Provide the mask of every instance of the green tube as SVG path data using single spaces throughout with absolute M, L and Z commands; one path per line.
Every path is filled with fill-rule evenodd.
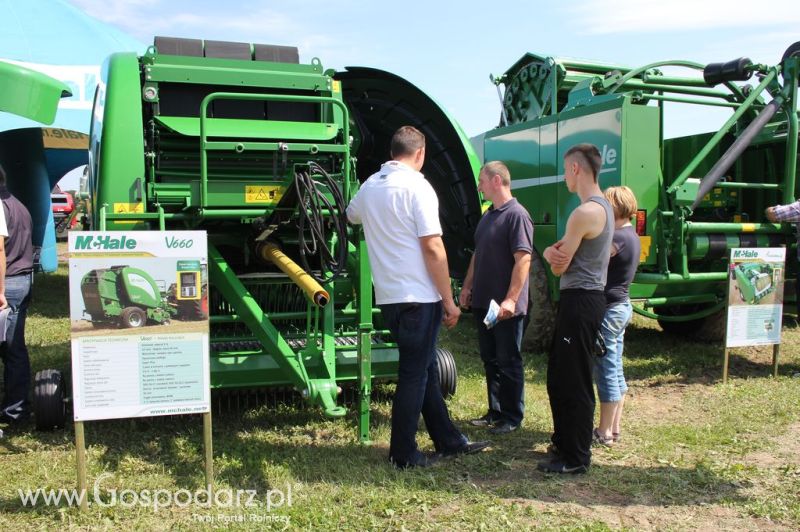
M 645 72 L 642 79 L 647 83 L 655 83 L 663 85 L 673 85 L 684 86 L 703 87 L 707 89 L 708 85 L 703 78 L 694 78 L 670 76 L 655 75 Z
M 637 96 L 637 99 L 642 100 L 654 100 L 690 104 L 709 106 L 726 107 L 737 108 L 742 104 L 730 102 L 718 102 L 706 100 L 702 100 L 669 96 L 659 95 L 642 94 L 641 96 Z
M 796 177 L 796 167 L 798 152 L 798 117 L 796 109 L 797 105 L 798 89 L 798 79 L 791 81 L 790 96 L 786 101 L 788 124 L 787 143 L 786 148 L 783 199 L 783 203 L 790 203 L 794 201 Z
M 637 273 L 634 279 L 634 283 L 645 284 L 674 284 L 698 282 L 719 281 L 723 281 L 727 279 L 727 272 L 702 272 L 698 273 L 690 273 L 688 277 L 677 274 Z
M 699 294 L 701 295 L 679 296 L 648 298 L 644 301 L 645 308 L 650 308 L 658 306 L 676 305 L 693 304 L 700 303 L 715 302 L 717 299 L 716 295 L 712 294 Z
M 666 191 L 670 194 L 675 193 L 693 173 L 699 165 L 708 155 L 711 151 L 722 139 L 752 105 L 769 84 L 775 79 L 777 72 L 773 67 L 767 74 L 757 88 L 753 90 L 747 98 L 725 123 L 719 131 L 712 136 L 707 143 L 685 168 Z
M 779 234 L 785 232 L 782 228 L 780 224 L 768 223 L 718 223 L 696 222 L 685 222 L 685 234 L 713 233 L 730 234 L 746 233 L 765 234 Z
M 777 190 L 782 188 L 782 185 L 775 183 L 756 183 L 734 182 L 722 181 L 715 184 L 715 188 L 747 189 L 754 189 Z

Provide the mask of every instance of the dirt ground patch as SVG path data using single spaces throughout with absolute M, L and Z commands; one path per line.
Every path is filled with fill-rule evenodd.
M 73 321 L 71 328 L 73 334 L 73 338 L 88 336 L 117 336 L 151 334 L 167 334 L 201 332 L 208 332 L 208 322 L 204 321 L 183 321 L 172 319 L 168 325 L 152 325 L 140 327 L 132 329 L 125 329 L 117 328 L 112 325 L 95 327 L 91 322 L 85 320 Z
M 644 490 L 635 493 L 621 492 L 611 485 L 607 489 L 598 489 L 596 482 L 587 482 L 588 478 L 549 479 L 534 470 L 535 460 L 544 458 L 544 444 L 535 446 L 530 459 L 487 482 L 478 482 L 487 488 L 494 489 L 524 478 L 534 482 L 560 482 L 559 490 L 546 496 L 534 495 L 528 498 L 515 496 L 501 499 L 504 504 L 531 507 L 538 513 L 561 517 L 572 523 L 575 519 L 601 522 L 613 529 L 626 528 L 637 530 L 790 530 L 795 528 L 766 518 L 749 515 L 740 508 L 732 507 L 724 503 L 725 497 L 705 497 L 702 493 L 668 504 Z M 706 384 L 694 383 L 670 383 L 658 385 L 633 385 L 629 391 L 624 423 L 638 427 L 661 424 L 677 424 L 689 414 L 689 409 L 705 402 L 704 396 L 710 400 L 714 390 Z M 761 469 L 777 469 L 796 466 L 800 461 L 800 421 L 789 426 L 785 432 L 774 437 L 765 450 L 747 454 L 734 461 Z M 636 448 L 643 443 L 639 435 L 625 439 L 611 452 L 596 450 L 593 457 L 594 468 L 599 472 L 619 468 L 641 468 L 652 472 L 658 468 L 671 469 L 686 478 L 692 474 L 692 466 L 681 466 L 676 469 L 670 464 L 655 463 L 637 455 Z M 731 496 L 757 495 L 764 492 L 765 487 L 756 483 L 743 488 L 735 495 L 737 488 L 731 488 Z
M 742 458 L 743 463 L 754 465 L 760 468 L 785 468 L 791 466 L 800 466 L 800 426 L 800 422 L 796 422 L 788 427 L 785 433 L 771 438 L 772 448 L 768 451 L 759 451 L 748 454 Z

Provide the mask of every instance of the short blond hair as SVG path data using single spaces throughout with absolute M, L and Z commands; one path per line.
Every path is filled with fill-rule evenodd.
M 511 178 L 509 169 L 502 161 L 490 161 L 483 165 L 479 173 L 487 176 L 488 177 L 492 177 L 496 175 L 500 176 L 502 184 L 507 187 L 511 185 Z
M 629 219 L 635 215 L 638 209 L 637 200 L 632 190 L 626 186 L 615 186 L 605 189 L 604 196 L 609 202 L 614 212 L 615 219 Z

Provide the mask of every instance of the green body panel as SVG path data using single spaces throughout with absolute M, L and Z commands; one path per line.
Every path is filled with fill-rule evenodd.
M 301 214 L 315 207 L 308 201 L 298 204 L 299 176 L 309 173 L 322 197 L 318 208 L 325 222 L 313 233 L 317 250 L 324 243 L 334 248 L 339 239 L 331 210 L 337 191 L 347 203 L 363 180 L 388 158 L 389 139 L 398 126 L 409 124 L 422 128 L 428 139 L 430 165 L 423 169 L 439 195 L 446 246 L 453 251 L 452 271 L 463 276 L 480 210 L 477 192 L 478 159 L 458 125 L 424 93 L 403 79 L 373 69 L 352 69 L 344 73 L 324 71 L 318 59 L 307 65 L 253 60 L 164 55 L 151 48 L 142 58 L 115 54 L 104 74 L 105 113 L 94 113 L 103 122 L 93 127 L 92 152 L 101 154 L 93 172 L 98 193 L 96 226 L 138 229 L 172 229 L 201 228 L 208 233 L 211 385 L 215 390 L 289 386 L 332 417 L 345 414 L 337 403 L 340 385 L 352 382 L 361 391 L 358 412 L 360 440 L 368 440 L 369 394 L 374 379 L 392 379 L 396 376 L 398 352 L 373 303 L 371 279 L 363 235 L 356 228 L 346 228 L 346 264 L 339 276 L 319 279 L 330 300 L 320 309 L 281 270 L 259 258 L 261 241 L 276 243 L 289 258 L 314 275 L 319 275 L 321 252 L 301 253 Z M 106 158 L 107 146 L 127 146 L 127 159 Z M 333 187 L 326 182 L 319 168 L 330 176 Z M 112 104 L 119 113 L 109 114 Z
M 18 115 L 45 124 L 52 124 L 55 119 L 59 101 L 62 97 L 71 95 L 69 88 L 62 82 L 36 71 L 18 65 L 0 61 L 0 111 Z
M 586 142 L 597 145 L 603 157 L 599 186 L 629 185 L 638 199 L 637 219 L 643 253 L 639 271 L 630 290 L 632 298 L 645 301 L 645 307 L 670 308 L 668 313 L 656 316 L 671 321 L 700 318 L 725 303 L 728 251 L 735 247 L 793 246 L 795 239 L 790 227 L 766 223 L 763 212 L 768 205 L 791 202 L 796 195 L 797 142 L 797 83 L 800 58 L 787 56 L 779 66 L 749 65 L 750 72 L 759 72 L 760 86 L 748 92 L 727 81 L 710 86 L 700 77 L 664 76 L 660 69 L 667 65 L 702 71 L 705 66 L 687 61 L 666 61 L 635 69 L 615 65 L 526 54 L 495 81 L 505 86 L 502 124 L 475 138 L 484 161 L 503 160 L 510 167 L 513 194 L 529 210 L 536 226 L 534 246 L 540 252 L 563 236 L 567 218 L 580 201 L 563 184 L 563 153 L 573 145 Z M 718 131 L 671 139 L 663 139 L 664 101 L 691 103 L 701 113 L 704 106 L 729 106 L 735 113 Z M 782 107 L 743 149 L 720 179 L 700 198 L 701 179 L 717 167 L 719 161 L 751 123 L 771 98 Z M 558 299 L 558 282 L 548 270 L 552 299 Z M 788 280 L 785 301 L 794 301 L 794 280 Z
M 145 162 L 143 154 L 143 130 L 139 65 L 137 56 L 132 53 L 119 53 L 110 55 L 103 66 L 101 82 L 97 86 L 90 137 L 89 184 L 93 220 L 100 220 L 100 210 L 105 204 L 109 212 L 129 212 L 129 207 L 142 202 L 145 173 Z M 103 229 L 108 230 L 128 230 L 145 228 L 145 223 L 127 220 L 123 222 L 109 221 Z M 100 168 L 114 167 L 114 180 L 105 180 L 100 184 Z
M 169 306 L 164 295 L 150 274 L 141 269 L 125 266 L 115 266 L 110 268 L 93 270 L 84 275 L 81 281 L 81 291 L 86 311 L 92 321 L 101 322 L 110 321 L 121 316 L 124 309 L 130 307 L 136 307 L 145 311 L 148 321 L 162 323 L 168 320 L 174 312 Z
M 579 199 L 568 191 L 563 181 L 563 153 L 575 144 L 585 142 L 597 145 L 603 157 L 603 164 L 599 178 L 601 188 L 620 185 L 630 186 L 643 205 L 647 205 L 647 223 L 648 235 L 654 231 L 660 181 L 658 139 L 659 125 L 657 109 L 632 105 L 628 98 L 620 97 L 595 106 L 563 112 L 556 117 L 547 117 L 493 130 L 484 136 L 484 156 L 486 160 L 501 160 L 507 163 L 511 172 L 513 194 L 529 211 L 536 225 L 535 247 L 540 252 L 563 234 L 568 216 L 579 205 Z M 645 264 L 655 264 L 654 242 L 644 251 L 648 256 Z M 549 231 L 543 234 L 543 227 L 554 226 L 554 231 Z
M 146 272 L 140 269 L 130 267 L 126 267 L 119 272 L 120 279 L 123 284 L 124 290 L 128 300 L 133 304 L 141 307 L 150 308 L 154 308 L 159 306 L 161 302 L 161 297 L 159 289 L 152 277 Z
M 335 124 L 314 124 L 280 121 L 263 122 L 252 120 L 222 119 L 209 119 L 207 133 L 208 137 L 237 138 L 248 138 L 269 139 L 278 137 L 288 140 L 323 141 L 331 141 L 339 131 Z M 188 117 L 157 117 L 157 122 L 177 133 L 186 136 L 198 137 L 200 133 L 200 120 Z

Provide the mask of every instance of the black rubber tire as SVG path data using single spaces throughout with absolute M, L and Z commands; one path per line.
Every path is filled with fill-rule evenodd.
M 658 320 L 659 324 L 664 331 L 670 334 L 678 336 L 687 337 L 695 340 L 711 342 L 717 342 L 725 339 L 726 329 L 726 311 L 724 308 L 719 311 L 706 317 L 693 320 L 676 322 L 672 321 Z M 660 308 L 658 307 L 654 309 L 657 314 L 665 314 L 669 312 L 673 315 L 687 314 L 695 312 L 699 310 L 697 307 L 685 308 L 684 311 L 666 308 Z
M 523 338 L 523 348 L 527 351 L 535 353 L 545 353 L 549 351 L 555 326 L 556 307 L 551 298 L 547 281 L 547 274 L 543 260 L 536 250 L 532 252 L 529 282 L 528 322 Z
M 138 328 L 144 326 L 146 323 L 147 319 L 145 311 L 137 307 L 127 307 L 121 312 L 120 321 L 122 328 Z
M 442 348 L 437 347 L 436 352 L 440 385 L 442 396 L 446 399 L 452 396 L 456 393 L 457 385 L 457 370 L 454 358 L 450 351 Z
M 708 342 L 720 342 L 725 338 L 726 334 L 727 316 L 725 307 L 723 309 L 702 319 L 700 325 L 693 335 L 695 339 Z
M 790 57 L 795 57 L 800 56 L 800 41 L 798 41 L 789 46 L 784 53 L 782 57 L 781 64 Z M 797 81 L 800 86 L 800 76 Z
M 203 308 L 202 299 L 198 300 L 184 300 L 178 302 L 178 318 L 184 321 L 199 321 L 207 319 L 208 317 Z
M 33 411 L 37 430 L 51 430 L 64 427 L 67 419 L 66 394 L 66 383 L 60 371 L 53 369 L 46 369 L 36 373 L 34 377 Z
M 798 41 L 789 46 L 785 51 L 782 57 L 781 64 L 790 57 L 800 56 L 800 41 Z

